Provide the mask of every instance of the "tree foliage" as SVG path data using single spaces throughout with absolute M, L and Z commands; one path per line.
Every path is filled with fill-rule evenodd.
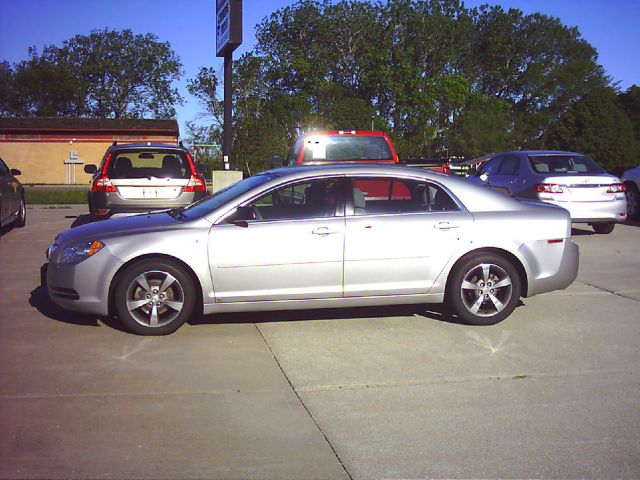
M 148 116 L 163 118 L 175 116 L 175 105 L 181 101 L 181 96 L 171 84 L 181 76 L 181 63 L 168 42 L 160 42 L 154 34 L 138 35 L 127 29 L 120 31 L 104 29 L 92 31 L 89 35 L 78 35 L 64 42 L 61 47 L 47 45 L 39 55 L 35 48 L 29 49 L 29 59 L 12 66 L 5 62 L 0 69 L 0 76 L 4 85 L 0 93 L 0 109 L 3 115 L 22 116 L 80 116 L 114 118 L 134 118 Z
M 548 133 L 548 146 L 555 149 L 575 151 L 588 154 L 608 169 L 619 174 L 637 161 L 637 146 L 634 136 L 632 123 L 618 104 L 615 91 L 611 88 L 604 88 L 594 90 L 570 105 L 557 121 L 552 124 Z
M 283 153 L 300 133 L 314 129 L 383 129 L 392 136 L 401 157 L 475 156 L 505 149 L 542 148 L 571 143 L 571 149 L 600 149 L 614 139 L 599 128 L 605 120 L 579 111 L 596 107 L 593 98 L 606 102 L 598 107 L 610 122 L 623 121 L 604 92 L 611 82 L 597 62 L 597 52 L 575 29 L 565 26 L 558 19 L 538 13 L 526 15 L 520 10 L 485 5 L 479 8 L 468 8 L 459 0 L 397 0 L 381 3 L 353 0 L 302 0 L 276 11 L 256 26 L 256 48 L 235 62 L 234 98 L 235 154 L 241 164 L 263 165 L 271 153 Z M 202 69 L 206 77 L 193 80 L 193 92 L 216 117 L 223 106 L 216 99 L 217 78 L 211 69 Z M 614 161 L 615 153 L 610 148 L 593 155 L 612 165 L 631 161 L 627 154 Z M 570 124 L 578 117 L 592 125 L 587 129 Z M 619 129 L 618 145 L 626 145 L 626 127 Z M 632 106 L 637 91 L 619 100 Z

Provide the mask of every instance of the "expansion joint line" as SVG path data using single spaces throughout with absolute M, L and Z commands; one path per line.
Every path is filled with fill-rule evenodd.
M 260 336 L 269 350 L 276 363 L 298 400 L 305 410 L 329 446 L 334 455 L 338 461 L 341 467 L 349 479 L 353 480 L 352 476 L 344 464 L 340 456 L 314 416 L 300 396 L 299 393 L 293 385 L 289 377 L 285 371 L 266 338 L 257 324 L 253 323 Z
M 619 297 L 637 302 L 640 302 L 639 300 L 623 294 L 600 286 L 583 281 L 579 281 L 579 283 L 583 283 L 583 284 L 594 288 L 599 290 Z

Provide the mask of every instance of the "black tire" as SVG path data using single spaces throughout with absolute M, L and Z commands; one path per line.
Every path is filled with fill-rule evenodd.
M 613 231 L 615 226 L 615 222 L 602 222 L 598 223 L 593 223 L 592 226 L 596 234 L 609 234 Z
M 455 315 L 465 323 L 472 325 L 493 325 L 503 320 L 512 313 L 519 301 L 521 293 L 521 280 L 518 272 L 512 262 L 500 255 L 488 252 L 472 254 L 455 266 L 451 273 L 447 284 L 446 303 Z
M 640 193 L 637 188 L 635 184 L 630 182 L 626 184 L 627 218 L 631 220 L 640 218 Z
M 22 196 L 20 202 L 17 218 L 13 221 L 13 226 L 17 228 L 21 228 L 25 226 L 26 224 L 26 204 L 24 198 L 24 196 Z
M 113 304 L 119 319 L 128 330 L 139 335 L 153 336 L 166 335 L 174 332 L 188 320 L 194 311 L 196 299 L 196 292 L 193 281 L 185 269 L 173 261 L 162 259 L 149 259 L 140 261 L 131 265 L 119 276 L 114 293 Z

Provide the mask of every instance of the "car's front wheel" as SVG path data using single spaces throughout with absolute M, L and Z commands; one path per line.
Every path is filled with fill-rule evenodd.
M 596 234 L 607 234 L 611 233 L 614 229 L 615 225 L 615 222 L 601 222 L 599 223 L 593 223 L 592 226 Z
M 120 277 L 114 291 L 114 304 L 117 315 L 126 328 L 134 333 L 142 335 L 166 335 L 174 332 L 188 320 L 194 311 L 196 300 L 196 291 L 192 280 L 180 265 L 169 260 L 161 259 L 150 259 L 138 262 L 128 267 Z
M 446 293 L 447 304 L 456 316 L 466 323 L 473 325 L 490 325 L 500 322 L 512 313 L 520 299 L 521 289 L 521 282 L 518 272 L 512 263 L 502 256 L 492 253 L 480 253 L 472 255 L 460 263 L 452 270 Z

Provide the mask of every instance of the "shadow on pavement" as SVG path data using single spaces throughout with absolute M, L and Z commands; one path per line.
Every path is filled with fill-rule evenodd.
M 464 321 L 448 313 L 446 306 L 439 304 L 428 305 L 418 305 L 339 308 L 327 309 L 297 310 L 229 313 L 212 314 L 191 319 L 188 323 L 192 325 L 209 324 L 250 323 L 296 322 L 310 320 L 333 320 L 363 318 L 376 318 L 410 316 L 419 316 L 451 324 L 466 325 Z M 524 305 L 521 300 L 516 308 Z
M 73 228 L 87 224 L 92 222 L 92 220 L 90 214 L 80 214 L 82 215 L 74 216 L 67 216 L 64 218 L 75 218 L 70 228 Z

